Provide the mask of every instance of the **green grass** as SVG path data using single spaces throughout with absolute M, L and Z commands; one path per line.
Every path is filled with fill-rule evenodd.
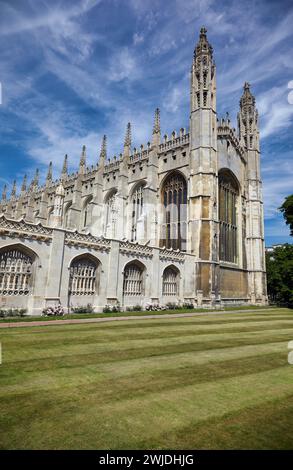
M 224 315 L 210 314 L 189 318 L 163 318 L 117 322 L 43 327 L 12 328 L 0 330 L 3 363 L 0 367 L 1 398 L 0 403 L 0 449 L 94 449 L 145 449 L 192 448 L 293 449 L 292 423 L 293 419 L 293 365 L 287 364 L 288 342 L 293 339 L 293 312 L 287 309 L 272 309 L 266 312 L 228 313 Z
M 167 310 L 157 311 L 128 311 L 108 313 L 93 313 L 67 314 L 62 317 L 48 316 L 34 316 L 12 317 L 0 318 L 0 324 L 4 322 L 8 322 L 10 323 L 28 321 L 26 322 L 39 321 L 48 321 L 65 320 L 72 319 L 95 318 L 117 317 L 126 316 L 156 315 L 172 314 L 181 313 L 193 313 L 191 312 L 203 313 L 209 311 L 208 309 L 199 308 L 195 309 L 180 308 L 178 309 Z M 219 309 L 222 311 L 247 310 L 254 310 L 263 309 L 263 306 L 240 306 L 226 307 Z M 268 309 L 275 308 L 273 307 L 265 307 Z

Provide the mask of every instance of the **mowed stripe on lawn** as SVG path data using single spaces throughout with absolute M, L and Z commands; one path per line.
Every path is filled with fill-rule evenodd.
M 232 313 L 221 319 L 214 316 L 137 321 L 89 325 L 74 325 L 1 331 L 4 364 L 0 368 L 1 391 L 1 431 L 0 444 L 2 448 L 195 448 L 230 448 L 234 446 L 245 448 L 285 448 L 293 444 L 293 438 L 284 434 L 284 429 L 292 428 L 293 367 L 287 364 L 287 344 L 293 337 L 293 317 L 289 309 L 264 313 L 237 314 L 237 322 Z M 259 424 L 265 422 L 264 411 L 272 428 L 260 436 Z

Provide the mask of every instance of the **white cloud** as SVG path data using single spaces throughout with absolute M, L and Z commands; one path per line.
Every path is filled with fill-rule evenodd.
M 287 96 L 288 94 L 287 83 L 284 83 L 283 86 L 275 87 L 267 90 L 259 96 L 257 104 L 261 118 L 261 136 L 263 139 L 277 133 L 282 129 L 285 129 L 292 124 L 293 110 L 293 106 L 288 103 Z
M 22 13 L 11 5 L 6 3 L 1 5 L 2 11 L 2 19 L 0 33 L 1 36 L 18 34 L 45 27 L 49 27 L 59 29 L 63 27 L 69 19 L 79 17 L 86 13 L 99 4 L 102 0 L 81 0 L 78 4 L 65 9 L 57 6 L 56 4 L 51 8 L 44 4 L 42 6 L 42 14 L 35 13 L 34 9 L 26 8 Z M 33 7 L 31 3 L 29 7 Z
M 134 32 L 133 39 L 133 43 L 134 45 L 138 45 L 142 43 L 144 40 L 144 36 L 143 34 L 135 33 Z
M 138 78 L 140 72 L 138 66 L 137 61 L 133 53 L 131 53 L 128 47 L 123 47 L 125 48 L 120 49 L 116 54 L 112 55 L 110 63 L 108 78 L 113 81 L 120 81 L 126 79 L 133 80 Z
M 189 72 L 193 50 L 200 26 L 206 24 L 209 39 L 214 47 L 217 67 L 217 93 L 218 109 L 236 114 L 244 80 L 251 81 L 260 113 L 261 138 L 268 142 L 271 137 L 277 135 L 284 139 L 286 130 L 292 127 L 293 106 L 288 103 L 288 83 L 293 77 L 293 67 L 289 42 L 292 37 L 293 12 L 289 11 L 281 20 L 264 21 L 267 4 L 251 2 L 253 14 L 247 15 L 248 6 L 236 0 L 231 0 L 228 7 L 212 0 L 173 0 L 166 4 L 161 0 L 130 0 L 124 4 L 125 18 L 119 18 L 120 26 L 105 32 L 102 15 L 103 9 L 119 7 L 120 2 L 102 2 L 98 0 L 88 0 L 72 3 L 52 2 L 29 2 L 29 7 L 16 10 L 11 3 L 1 3 L 0 33 L 2 44 L 9 43 L 9 48 L 3 46 L 1 80 L 3 84 L 3 109 L 16 115 L 33 132 L 29 144 L 25 141 L 27 153 L 37 164 L 46 165 L 51 159 L 59 172 L 64 153 L 69 153 L 71 167 L 77 167 L 82 145 L 87 145 L 89 164 L 96 162 L 103 132 L 108 135 L 109 157 L 122 151 L 126 125 L 129 120 L 133 125 L 133 145 L 137 146 L 150 140 L 154 107 L 161 107 L 162 134 L 188 124 Z M 266 218 L 274 219 L 282 200 L 292 189 L 291 154 L 264 157 L 262 161 Z M 104 129 L 97 122 L 97 133 L 92 127 L 88 130 L 78 113 L 78 107 L 72 109 L 64 97 L 56 95 L 58 101 L 54 103 L 40 86 L 42 78 L 52 74 L 67 86 L 86 107 L 95 108 L 103 115 Z M 28 64 L 38 58 L 40 62 L 31 70 L 24 73 L 26 57 Z M 101 16 L 95 16 L 94 8 L 99 5 Z M 101 47 L 101 56 L 94 51 Z M 93 17 L 97 20 L 95 24 L 90 23 Z

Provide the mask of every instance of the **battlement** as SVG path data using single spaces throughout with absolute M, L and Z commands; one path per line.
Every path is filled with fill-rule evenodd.
M 178 136 L 176 131 L 173 131 L 171 135 L 171 139 L 169 139 L 167 134 L 164 135 L 164 140 L 159 146 L 159 152 L 162 153 L 172 149 L 173 149 L 190 144 L 189 143 L 189 135 L 184 128 L 181 128 Z
M 242 158 L 245 160 L 245 150 L 240 143 L 238 136 L 236 132 L 236 129 L 231 126 L 231 122 L 227 114 L 226 118 L 222 118 L 219 120 L 217 120 L 217 130 L 218 138 L 222 138 L 223 137 L 229 140 L 232 144 L 237 150 Z

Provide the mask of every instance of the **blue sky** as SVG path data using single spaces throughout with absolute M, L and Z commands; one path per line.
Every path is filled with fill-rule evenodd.
M 0 79 L 2 86 L 2 103 L 0 107 L 0 187 L 7 183 L 10 187 L 14 178 L 20 184 L 24 171 L 31 179 L 37 166 L 44 178 L 49 161 L 53 160 L 54 176 L 58 177 L 65 152 L 69 155 L 70 169 L 74 170 L 77 166 L 83 143 L 86 147 L 89 164 L 97 162 L 102 136 L 107 133 L 109 156 L 118 155 L 122 150 L 126 124 L 131 120 L 134 145 L 146 144 L 150 137 L 155 107 L 160 107 L 162 132 L 170 134 L 173 130 L 188 126 L 189 114 L 189 74 L 193 52 L 200 27 L 204 24 L 208 30 L 208 37 L 213 46 L 217 70 L 217 110 L 220 117 L 228 111 L 235 126 L 238 107 L 244 81 L 250 81 L 260 115 L 261 129 L 262 173 L 264 188 L 266 244 L 290 241 L 289 232 L 277 210 L 286 195 L 292 193 L 293 169 L 292 161 L 293 145 L 293 99 L 287 99 L 293 84 L 292 46 L 293 42 L 293 5 L 291 1 L 187 0 L 86 0 L 77 1 L 50 0 L 0 0 Z

